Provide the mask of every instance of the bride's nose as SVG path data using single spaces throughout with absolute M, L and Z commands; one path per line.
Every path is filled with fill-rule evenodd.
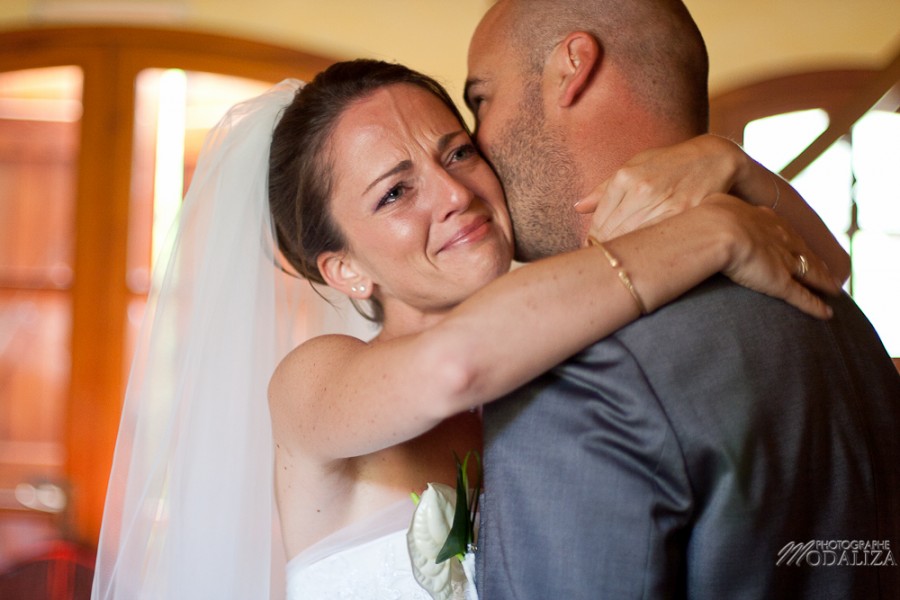
M 436 169 L 434 185 L 434 203 L 435 219 L 441 222 L 457 212 L 464 212 L 469 206 L 474 198 L 474 193 L 464 182 L 458 179 L 444 169 Z

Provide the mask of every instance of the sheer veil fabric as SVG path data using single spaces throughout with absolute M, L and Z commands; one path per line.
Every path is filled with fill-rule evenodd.
M 303 83 L 287 79 L 260 96 L 233 107 L 207 137 L 177 223 L 159 259 L 127 389 L 102 524 L 92 599 L 232 599 L 282 598 L 285 559 L 279 537 L 273 487 L 273 443 L 266 392 L 269 379 L 279 360 L 303 338 L 333 330 L 364 336 L 368 333 L 345 304 L 345 321 L 303 281 L 283 274 L 276 265 L 274 236 L 267 200 L 268 151 L 274 125 Z

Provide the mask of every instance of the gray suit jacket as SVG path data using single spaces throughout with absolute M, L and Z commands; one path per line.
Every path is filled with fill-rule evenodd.
M 900 456 L 900 377 L 868 321 L 846 295 L 831 302 L 837 316 L 831 321 L 817 321 L 782 303 L 716 277 L 676 302 L 628 326 L 503 399 L 485 407 L 485 482 L 478 556 L 478 584 L 482 599 L 693 598 L 900 598 Z

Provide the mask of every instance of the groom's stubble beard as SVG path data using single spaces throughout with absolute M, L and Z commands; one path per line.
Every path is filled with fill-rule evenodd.
M 503 184 L 513 224 L 516 260 L 527 262 L 581 247 L 581 219 L 572 206 L 579 197 L 580 179 L 572 154 L 564 142 L 561 133 L 546 126 L 542 105 L 539 80 L 526 84 L 516 117 L 511 119 L 501 128 L 497 141 L 491 148 L 492 163 Z

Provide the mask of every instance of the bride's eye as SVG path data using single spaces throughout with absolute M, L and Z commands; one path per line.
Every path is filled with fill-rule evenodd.
M 405 185 L 400 182 L 389 189 L 381 198 L 376 206 L 376 210 L 377 210 L 393 203 L 402 197 L 406 190 Z
M 469 158 L 478 154 L 474 145 L 470 143 L 466 143 L 454 150 L 450 156 L 450 162 L 458 162 Z

